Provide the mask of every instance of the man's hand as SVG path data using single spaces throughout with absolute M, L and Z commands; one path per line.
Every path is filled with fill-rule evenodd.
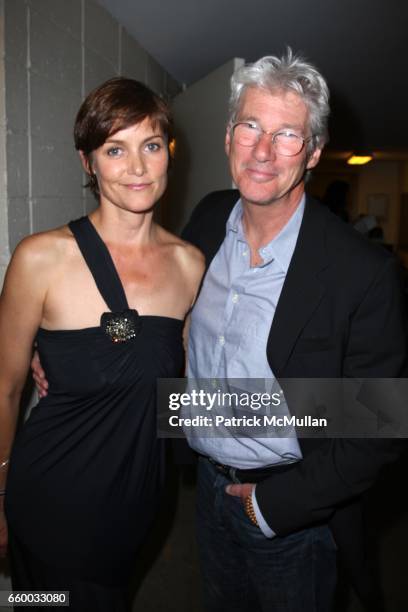
M 259 528 L 257 517 L 253 506 L 252 499 L 252 493 L 255 487 L 255 484 L 249 483 L 242 484 L 234 484 L 226 486 L 225 490 L 227 494 L 234 496 L 240 497 L 246 514 L 248 518 L 252 524 Z
M 48 382 L 45 377 L 45 373 L 41 365 L 39 355 L 37 351 L 35 351 L 31 362 L 31 366 L 33 374 L 33 378 L 35 382 L 38 395 L 41 399 L 47 395 L 48 386 Z
M 251 494 L 256 484 L 248 483 L 243 484 L 237 484 L 227 485 L 225 491 L 230 495 L 240 497 L 243 502 L 247 496 Z

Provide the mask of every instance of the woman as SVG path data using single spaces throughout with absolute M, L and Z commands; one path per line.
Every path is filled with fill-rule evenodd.
M 93 213 L 64 227 L 25 238 L 15 251 L 6 276 L 0 307 L 0 552 L 5 553 L 7 541 L 7 519 L 14 590 L 69 590 L 71 610 L 126 610 L 126 583 L 139 548 L 158 504 L 162 475 L 162 443 L 156 439 L 155 414 L 156 378 L 179 376 L 183 364 L 182 335 L 183 322 L 192 305 L 203 273 L 203 259 L 200 252 L 153 222 L 153 209 L 166 188 L 172 123 L 167 105 L 143 84 L 126 78 L 114 78 L 93 91 L 82 104 L 75 123 L 75 144 L 99 205 Z M 49 382 L 48 396 L 41 399 L 12 445 L 20 397 L 35 339 Z

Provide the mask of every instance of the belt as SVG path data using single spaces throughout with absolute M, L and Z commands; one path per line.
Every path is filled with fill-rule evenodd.
M 274 474 L 286 472 L 297 462 L 293 462 L 252 469 L 241 469 L 219 463 L 212 458 L 204 456 L 216 469 L 218 471 L 235 483 L 257 483 L 266 479 Z

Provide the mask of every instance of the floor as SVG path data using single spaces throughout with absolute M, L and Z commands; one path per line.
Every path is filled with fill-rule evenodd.
M 203 612 L 200 590 L 200 581 L 194 532 L 195 477 L 193 468 L 182 472 L 175 470 L 169 475 L 168 490 L 152 536 L 146 544 L 144 551 L 139 560 L 139 570 L 133 582 L 133 612 Z M 372 510 L 367 520 L 372 539 L 378 548 L 380 563 L 380 573 L 386 600 L 387 612 L 408 612 L 408 501 L 405 494 L 408 482 L 408 457 L 387 472 L 368 498 L 368 505 Z M 337 598 L 337 612 L 362 612 L 360 605 L 348 587 L 342 587 Z M 2 573 L 5 567 L 0 565 L 0 590 L 9 588 L 7 578 Z M 8 612 L 10 608 L 0 608 L 0 612 Z
M 167 495 L 168 502 L 164 505 L 163 510 L 158 518 L 154 535 L 150 542 L 146 542 L 146 550 L 152 552 L 145 554 L 146 565 L 149 569 L 137 575 L 134 584 L 135 595 L 133 607 L 133 612 L 204 612 L 201 604 L 200 581 L 196 544 L 194 535 L 195 497 L 195 469 L 188 469 L 181 473 L 175 472 L 171 475 Z
M 194 535 L 194 515 L 195 489 L 194 472 L 190 471 L 183 475 L 176 473 L 172 475 L 169 491 L 173 502 L 166 505 L 159 519 L 153 543 L 148 544 L 150 549 L 155 551 L 146 562 L 149 569 L 137 577 L 134 586 L 136 590 L 132 612 L 202 612 L 200 589 L 200 579 L 197 567 L 197 553 Z M 408 500 L 405 493 L 408 483 L 408 457 L 386 472 L 381 480 L 367 498 L 367 504 L 372 510 L 367 520 L 372 540 L 377 548 L 380 562 L 379 571 L 385 595 L 387 612 L 408 612 Z M 347 585 L 343 584 L 339 589 L 337 600 L 337 612 L 362 612 L 361 606 L 353 593 Z

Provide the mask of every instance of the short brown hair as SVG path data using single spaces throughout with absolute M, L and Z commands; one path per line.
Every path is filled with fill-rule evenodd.
M 82 151 L 87 158 L 91 152 L 103 145 L 109 136 L 121 130 L 141 122 L 146 118 L 150 119 L 154 127 L 159 127 L 169 143 L 173 137 L 173 123 L 170 109 L 167 103 L 144 84 L 136 80 L 123 77 L 116 77 L 107 81 L 89 93 L 80 108 L 75 121 L 74 130 L 74 140 L 76 149 Z M 91 176 L 88 185 L 95 196 L 99 196 L 98 186 L 95 177 Z

